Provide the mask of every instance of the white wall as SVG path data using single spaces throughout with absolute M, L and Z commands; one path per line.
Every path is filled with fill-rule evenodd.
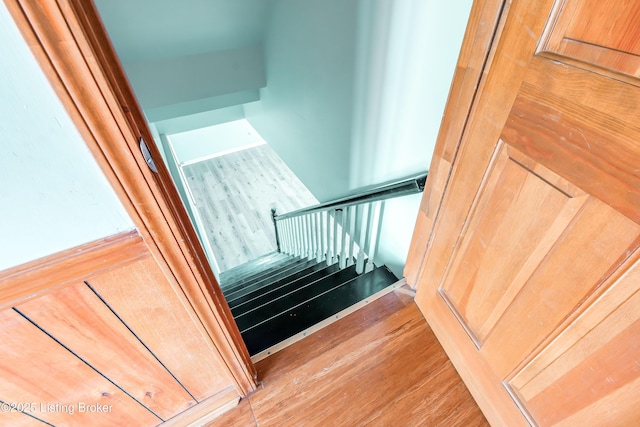
M 143 109 L 151 111 L 158 108 L 225 95 L 257 89 L 264 86 L 265 82 L 263 66 L 262 49 L 256 46 L 246 48 L 159 59 L 150 61 L 130 62 L 124 64 L 127 75 Z M 161 111 L 165 117 L 157 118 L 147 113 L 151 121 L 166 119 L 167 111 Z M 226 107 L 234 104 L 227 104 L 216 108 Z
M 276 0 L 266 35 L 265 52 L 267 87 L 261 90 L 261 101 L 245 105 L 245 116 L 318 199 L 323 201 L 344 195 L 351 189 L 409 176 L 428 169 L 471 6 L 473 0 L 452 0 L 445 2 L 434 0 Z M 386 220 L 383 225 L 380 257 L 397 275 L 401 275 L 408 250 L 421 196 L 415 195 L 388 201 L 386 209 Z
M 0 270 L 4 269 L 66 249 L 133 228 L 132 223 L 39 67 L 17 29 L 3 2 L 0 7 L 0 67 L 2 74 L 0 81 Z
M 231 107 L 221 108 L 204 112 L 153 122 L 159 132 L 168 135 L 185 132 L 196 129 L 212 126 L 219 124 L 242 119 L 244 118 L 244 110 L 242 105 L 238 105 Z
M 246 120 L 242 119 L 213 126 L 170 135 L 171 143 L 176 154 L 177 160 L 181 163 L 187 162 L 223 153 L 240 149 L 246 147 L 264 143 L 261 137 Z
M 353 188 L 411 175 L 427 170 L 431 160 L 471 6 L 473 0 L 452 0 L 445 2 L 433 0 L 360 0 L 354 119 L 351 150 L 350 183 Z M 421 194 L 387 201 L 381 238 L 382 242 L 379 256 L 399 277 L 402 273 L 420 202 Z
M 349 171 L 354 80 L 357 2 L 350 0 L 276 0 L 273 4 L 272 15 L 267 30 L 264 46 L 267 86 L 261 90 L 260 101 L 245 105 L 245 117 L 309 189 L 319 201 L 324 201 L 343 195 L 349 188 Z

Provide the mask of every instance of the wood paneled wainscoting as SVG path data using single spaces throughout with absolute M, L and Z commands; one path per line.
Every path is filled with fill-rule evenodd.
M 153 426 L 163 423 L 184 425 L 201 413 L 208 415 L 205 421 L 238 402 L 239 394 L 221 357 L 186 298 L 172 286 L 136 231 L 131 231 L 65 251 L 0 273 L 0 406 L 0 425 L 22 426 L 43 425 L 111 426 L 120 425 Z

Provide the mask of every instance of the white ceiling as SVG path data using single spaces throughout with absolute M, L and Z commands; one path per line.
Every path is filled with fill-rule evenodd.
M 175 57 L 214 51 L 234 49 L 262 44 L 263 35 L 269 18 L 272 0 L 95 0 L 96 4 L 121 60 L 125 63 Z

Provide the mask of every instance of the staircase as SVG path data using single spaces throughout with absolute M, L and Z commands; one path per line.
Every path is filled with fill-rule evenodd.
M 310 260 L 275 252 L 221 273 L 222 289 L 243 338 L 252 357 L 298 334 L 383 290 L 398 281 L 397 277 L 385 267 L 377 267 L 367 273 L 358 275 L 355 264 L 341 270 L 338 263 L 329 265 L 324 261 Z
M 281 215 L 272 212 L 278 251 L 261 257 L 221 273 L 220 280 L 222 290 L 250 354 L 255 361 L 267 356 L 277 349 L 304 336 L 309 329 L 332 318 L 340 317 L 343 311 L 351 309 L 391 290 L 398 279 L 386 266 L 379 266 L 374 263 L 380 239 L 385 200 L 422 191 L 426 180 L 426 173 L 419 176 L 366 190 L 352 196 Z

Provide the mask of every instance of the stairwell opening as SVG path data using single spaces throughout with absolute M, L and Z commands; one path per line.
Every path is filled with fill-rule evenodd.
M 360 209 L 330 210 L 307 219 L 303 217 L 295 224 L 304 225 L 304 232 L 296 237 L 290 223 L 283 221 L 277 242 L 272 209 L 281 214 L 319 205 L 318 201 L 246 120 L 240 120 L 221 125 L 180 134 L 160 136 L 167 163 L 203 245 L 241 334 L 254 361 L 261 359 L 354 310 L 391 290 L 398 279 L 388 268 L 375 266 L 365 255 L 364 248 L 375 240 L 380 222 L 374 214 L 381 214 L 382 207 L 378 204 Z M 358 225 L 357 217 L 371 220 L 367 225 Z

